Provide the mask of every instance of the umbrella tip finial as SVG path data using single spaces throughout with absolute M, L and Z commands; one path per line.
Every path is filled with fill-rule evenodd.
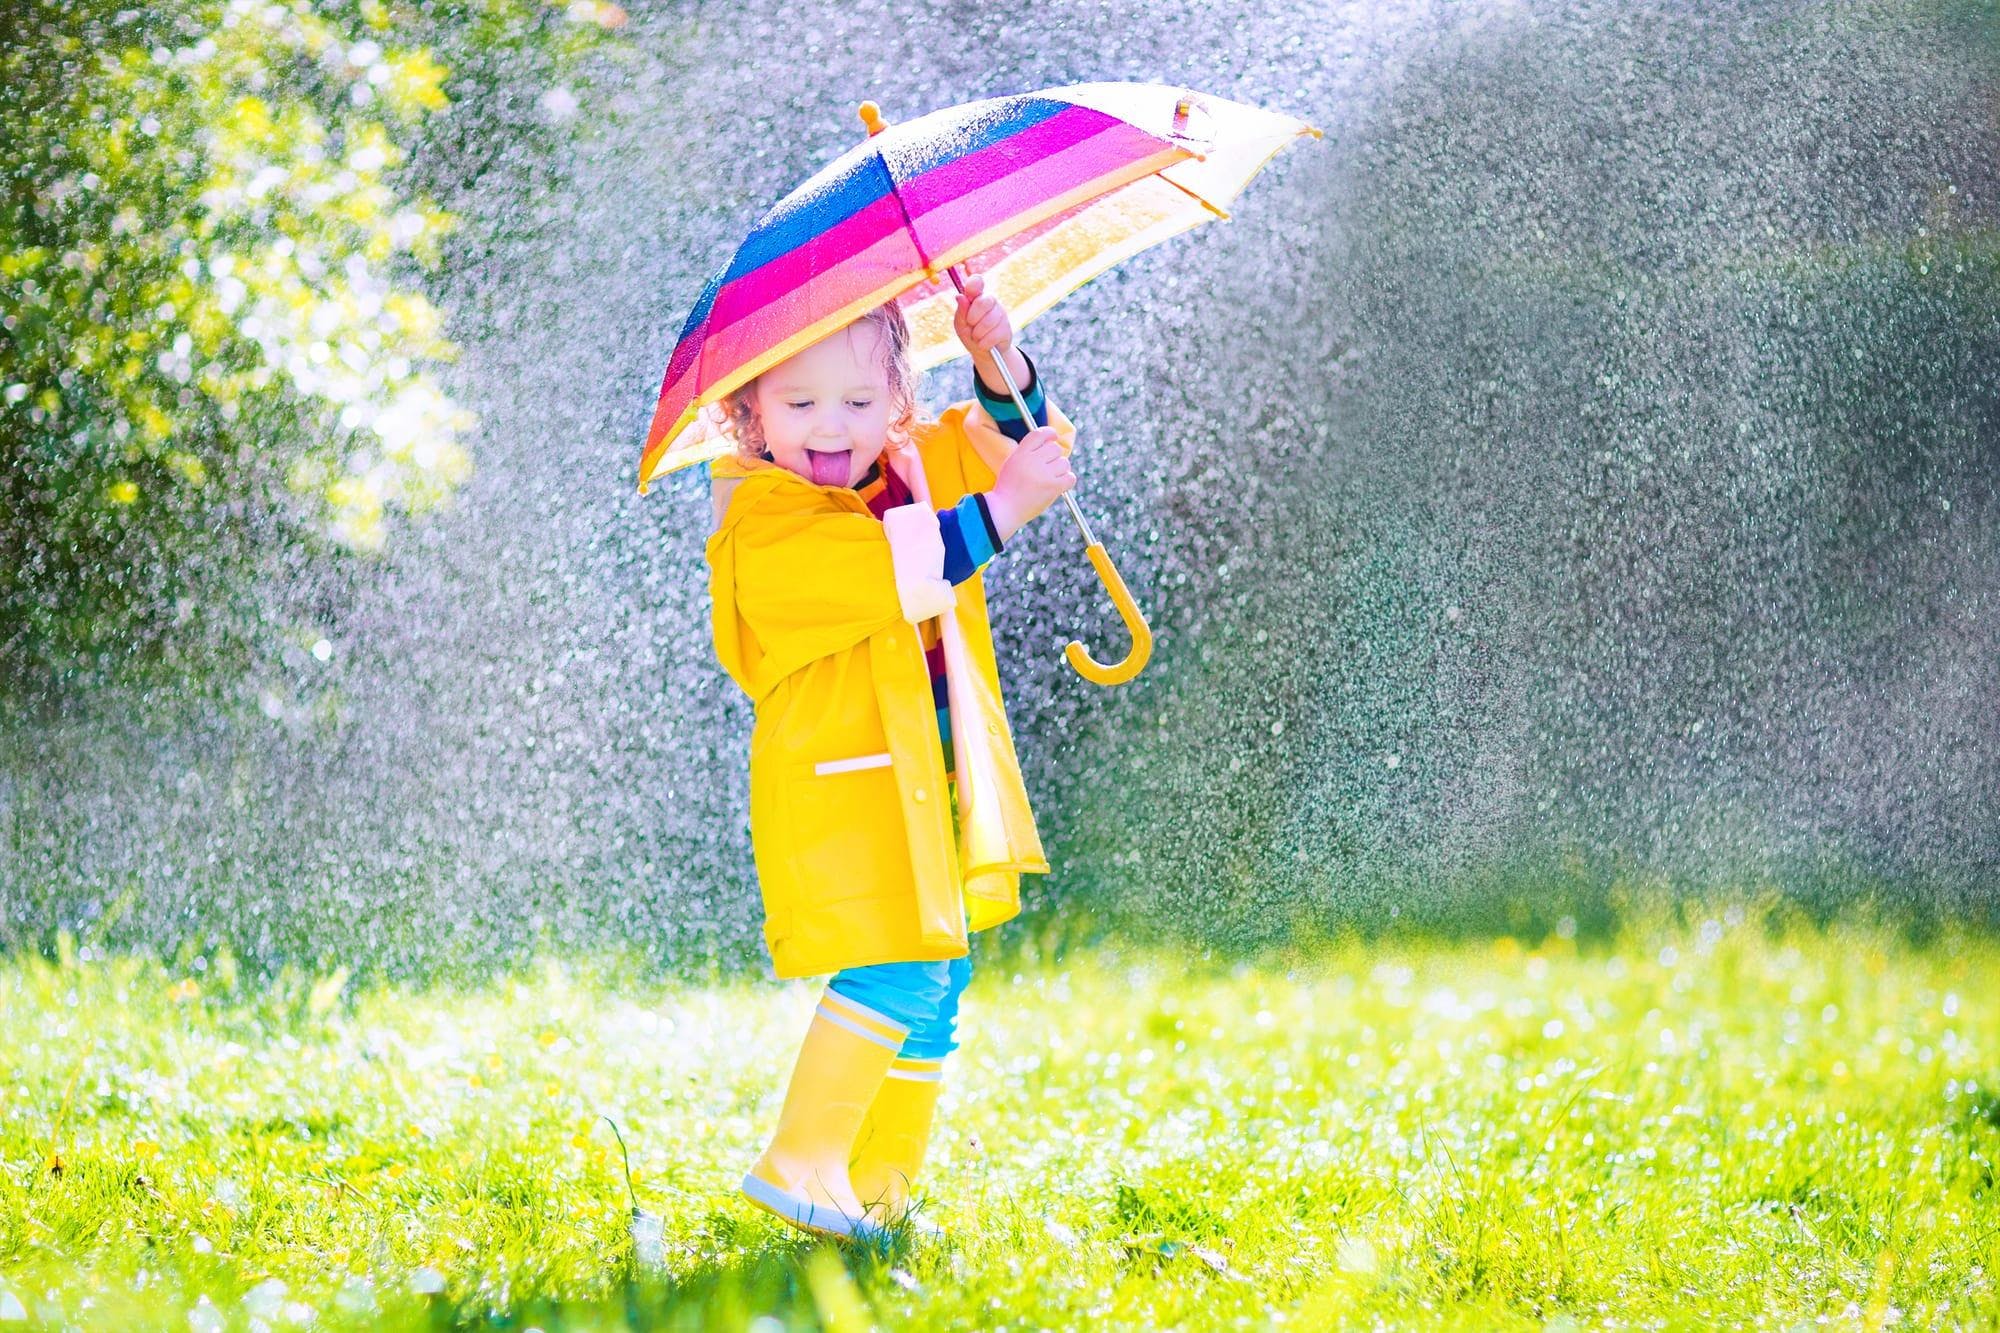
M 878 134 L 887 127 L 887 123 L 883 118 L 876 103 L 871 100 L 862 102 L 858 109 L 858 113 L 870 137 Z

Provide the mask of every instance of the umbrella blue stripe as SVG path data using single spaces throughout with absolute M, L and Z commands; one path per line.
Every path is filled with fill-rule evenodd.
M 910 181 L 934 168 L 979 152 L 990 146 L 1074 108 L 1072 103 L 1034 96 L 1018 96 L 992 99 L 965 107 L 962 122 L 949 131 L 929 132 L 919 139 L 887 141 L 883 151 L 899 183 Z
M 699 349 L 693 336 L 707 318 L 722 286 L 723 276 L 719 273 L 710 279 L 701 292 L 684 325 L 669 363 L 662 387 L 669 386 L 684 372 L 686 363 L 693 360 Z
M 747 274 L 836 226 L 888 193 L 888 174 L 867 169 L 876 147 L 870 143 L 850 161 L 837 161 L 773 206 L 741 246 L 722 277 L 725 283 Z M 1069 109 L 1070 104 L 1044 98 L 1020 97 L 993 100 L 1000 104 L 980 103 L 958 131 L 929 133 L 920 141 L 891 148 L 893 176 L 906 181 L 932 168 L 980 150 Z
M 885 195 L 888 187 L 884 174 L 872 167 L 877 151 L 872 142 L 832 165 L 772 206 L 742 243 L 722 277 L 725 283 L 752 271 L 835 226 Z

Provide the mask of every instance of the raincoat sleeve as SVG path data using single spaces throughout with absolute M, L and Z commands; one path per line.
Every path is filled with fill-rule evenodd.
M 879 630 L 905 620 L 891 549 L 883 524 L 871 515 L 801 511 L 769 505 L 726 526 L 714 539 L 726 543 L 734 607 L 769 659 L 795 666 L 855 645 Z
M 975 400 L 1004 435 L 1017 442 L 1026 436 L 1030 428 L 1048 425 L 1047 405 L 1039 373 L 1032 359 L 1022 350 L 1021 356 L 1030 369 L 1026 381 L 1018 386 L 1032 418 L 1032 427 L 1024 421 L 1010 394 L 992 390 L 979 374 L 975 365 L 970 372 Z
M 980 570 L 1004 547 L 983 492 L 974 492 L 965 496 L 953 507 L 937 513 L 944 550 L 942 576 L 954 585 L 965 581 Z

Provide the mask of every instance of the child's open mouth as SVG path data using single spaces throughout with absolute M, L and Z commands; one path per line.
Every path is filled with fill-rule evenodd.
M 850 470 L 851 450 L 824 452 L 807 449 L 814 484 L 825 486 L 843 486 L 847 484 Z

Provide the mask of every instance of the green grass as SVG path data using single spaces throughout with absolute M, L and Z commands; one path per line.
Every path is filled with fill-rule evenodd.
M 806 983 L 677 983 L 615 958 L 542 960 L 509 981 L 429 989 L 288 975 L 252 984 L 219 957 L 198 978 L 147 958 L 25 955 L 0 963 L 0 1324 L 131 1328 L 722 1327 L 943 1328 L 1119 1326 L 1760 1327 L 1989 1326 L 2000 1320 L 2000 1203 L 1992 1167 L 2000 1146 L 2000 942 L 1949 927 L 1921 946 L 1880 925 L 1840 921 L 1823 930 L 1737 904 L 1706 922 L 1630 921 L 1609 941 L 1332 942 L 1239 963 L 1100 951 L 1033 966 L 980 961 L 949 1074 L 927 1208 L 957 1241 L 856 1255 L 809 1243 L 734 1196 L 768 1129 L 816 992 Z M 663 1269 L 636 1272 L 618 1144 L 602 1115 L 623 1130 L 640 1205 L 666 1219 Z

